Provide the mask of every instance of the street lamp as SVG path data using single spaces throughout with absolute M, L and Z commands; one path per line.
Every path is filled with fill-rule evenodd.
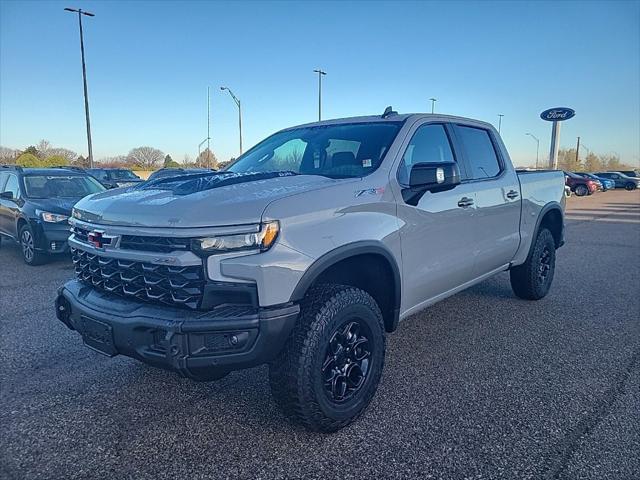
M 498 114 L 499 119 L 499 123 L 498 130 L 500 134 L 501 131 L 501 125 L 502 117 L 505 115 L 501 114 Z
M 64 8 L 64 10 L 69 12 L 78 13 L 81 52 L 82 66 L 84 90 L 85 111 L 88 147 L 88 152 L 90 168 L 93 168 L 93 162 L 92 145 L 90 123 L 89 106 L 87 85 L 86 72 L 83 37 L 82 16 L 83 15 L 91 17 L 95 16 L 93 13 L 87 12 L 80 9 Z
M 530 133 L 526 133 L 526 135 L 530 136 L 535 140 L 537 144 L 536 157 L 536 171 L 538 168 L 538 164 L 539 150 L 539 146 L 540 142 L 538 138 L 532 134 Z
M 434 109 L 435 103 L 437 100 L 436 98 L 431 98 L 429 99 L 431 102 L 431 111 L 432 115 L 434 113 Z
M 319 74 L 318 75 L 318 121 L 321 121 L 322 97 L 322 76 L 328 74 L 320 69 L 315 69 L 314 72 Z
M 240 154 L 241 156 L 243 151 L 242 140 L 242 124 L 241 103 L 240 101 L 229 88 L 223 86 L 219 88 L 223 91 L 227 90 L 233 100 L 236 104 L 238 108 L 239 133 L 239 140 Z

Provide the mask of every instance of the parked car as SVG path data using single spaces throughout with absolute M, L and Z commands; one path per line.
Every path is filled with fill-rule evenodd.
M 613 180 L 606 178 L 597 176 L 593 174 L 584 172 L 574 172 L 575 174 L 595 181 L 599 184 L 602 191 L 607 191 L 615 188 L 615 183 Z
M 615 188 L 623 188 L 630 191 L 636 189 L 640 183 L 640 178 L 630 177 L 626 175 L 619 172 L 598 172 L 594 174 L 600 177 L 607 178 L 613 180 L 615 184 Z
M 130 170 L 122 168 L 91 168 L 86 170 L 87 172 L 93 176 L 108 189 L 131 186 L 142 182 L 143 180 Z
M 360 415 L 375 395 L 385 360 L 385 332 L 394 332 L 400 320 L 497 273 L 510 270 L 512 288 L 518 297 L 535 301 L 548 294 L 554 276 L 556 251 L 563 243 L 564 177 L 561 171 L 516 172 L 496 129 L 486 122 L 444 115 L 398 114 L 388 108 L 383 115 L 317 122 L 277 132 L 242 155 L 227 171 L 161 180 L 137 187 L 137 192 L 107 191 L 81 200 L 73 210 L 71 244 L 77 277 L 60 288 L 55 307 L 59 321 L 81 334 L 86 345 L 109 356 L 121 354 L 201 380 L 217 379 L 230 371 L 268 363 L 271 391 L 284 413 L 311 430 L 330 432 L 344 427 Z
M 20 243 L 23 260 L 29 265 L 38 265 L 46 259 L 47 255 L 63 253 L 69 250 L 67 239 L 70 233 L 68 221 L 73 205 L 84 196 L 106 190 L 97 180 L 82 170 L 57 168 L 43 169 L 2 166 L 0 170 L 0 237 L 4 236 L 15 240 Z
M 581 176 L 570 172 L 564 172 L 565 176 L 565 184 L 570 187 L 571 191 L 578 196 L 590 195 L 597 191 L 598 186 L 596 181 Z
M 202 168 L 163 168 L 154 172 L 148 177 L 147 181 L 154 181 L 163 178 L 179 176 L 194 174 L 205 173 L 210 173 L 214 170 Z

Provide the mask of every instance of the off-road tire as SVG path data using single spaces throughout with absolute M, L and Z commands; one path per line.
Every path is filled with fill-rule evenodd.
M 577 185 L 575 189 L 575 194 L 578 196 L 585 196 L 589 194 L 589 190 L 587 186 L 585 185 Z
M 524 264 L 511 268 L 510 273 L 510 280 L 513 291 L 515 295 L 523 299 L 532 300 L 538 300 L 546 296 L 549 291 L 553 280 L 555 269 L 555 264 L 556 248 L 553 236 L 548 229 L 542 228 L 538 233 L 528 257 Z M 541 279 L 542 270 L 546 270 L 546 275 Z
M 280 409 L 289 419 L 313 431 L 334 432 L 355 421 L 369 405 L 377 389 L 383 369 L 385 354 L 385 342 L 383 318 L 379 306 L 367 292 L 353 287 L 331 284 L 321 284 L 311 288 L 301 303 L 301 314 L 282 352 L 269 366 L 269 378 L 273 398 Z M 342 403 L 336 403 L 332 397 L 333 391 L 328 393 L 325 386 L 323 367 L 331 354 L 330 343 L 354 318 L 369 341 L 363 345 L 370 347 L 368 369 L 360 387 Z
M 35 266 L 40 265 L 45 262 L 47 258 L 45 254 L 37 250 L 36 247 L 37 241 L 34 233 L 30 226 L 25 224 L 19 229 L 19 244 L 22 257 L 25 263 L 30 266 Z

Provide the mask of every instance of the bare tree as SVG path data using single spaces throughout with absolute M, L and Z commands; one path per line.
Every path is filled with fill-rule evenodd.
M 55 156 L 63 157 L 69 163 L 76 161 L 78 157 L 77 153 L 71 150 L 65 148 L 59 147 L 54 147 L 48 149 L 46 157 Z
M 36 147 L 37 148 L 38 156 L 43 159 L 49 157 L 47 156 L 51 156 L 51 144 L 48 140 L 42 139 L 38 144 Z
M 6 147 L 0 146 L 0 164 L 14 164 L 16 159 L 20 152 L 17 150 Z
M 189 154 L 185 154 L 182 161 L 183 165 L 188 166 L 190 166 L 193 162 L 192 158 Z
M 217 168 L 218 161 L 216 155 L 208 148 L 202 151 L 196 160 L 197 167 L 212 168 Z
M 155 169 L 164 159 L 165 155 L 162 151 L 152 147 L 143 146 L 132 149 L 127 156 L 128 161 L 136 165 L 141 168 L 148 169 Z

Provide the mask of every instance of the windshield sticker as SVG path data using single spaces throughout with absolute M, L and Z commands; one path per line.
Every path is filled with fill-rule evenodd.
M 362 166 L 366 168 L 372 166 L 372 160 L 370 159 L 363 159 L 362 162 Z

